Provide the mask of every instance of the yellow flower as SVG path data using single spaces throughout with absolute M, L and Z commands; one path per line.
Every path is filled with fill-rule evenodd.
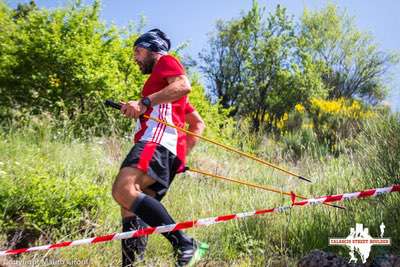
M 295 110 L 300 113 L 304 113 L 305 109 L 303 105 L 299 104 L 296 104 L 295 106 Z
M 279 129 L 283 129 L 288 119 L 288 113 L 284 113 L 284 114 L 281 119 L 279 119 L 276 123 L 276 127 Z
M 340 117 L 344 117 L 350 119 L 361 119 L 368 118 L 373 116 L 374 112 L 369 110 L 365 111 L 365 109 L 360 101 L 354 100 L 350 102 L 345 100 L 344 98 L 340 98 L 335 100 L 327 100 L 312 98 L 311 102 L 313 109 L 320 111 L 320 116 L 321 114 L 334 115 Z
M 49 82 L 51 86 L 56 88 L 60 86 L 61 85 L 61 81 L 58 77 L 57 79 L 57 75 L 55 74 L 53 75 L 49 75 Z

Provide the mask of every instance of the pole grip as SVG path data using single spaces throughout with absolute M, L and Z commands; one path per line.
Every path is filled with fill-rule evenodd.
M 117 103 L 111 100 L 105 100 L 104 105 L 120 110 L 122 106 L 120 103 Z

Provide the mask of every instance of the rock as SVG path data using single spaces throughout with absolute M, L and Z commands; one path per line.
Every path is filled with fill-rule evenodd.
M 297 266 L 300 267 L 360 267 L 364 265 L 356 264 L 352 264 L 348 263 L 345 259 L 330 252 L 326 252 L 318 250 L 313 250 L 299 261 Z
M 395 255 L 385 254 L 387 255 L 375 257 L 372 261 L 370 267 L 400 267 L 400 257 Z
M 348 260 L 334 254 L 334 253 L 317 250 L 313 250 L 299 261 L 297 266 L 300 267 L 400 267 L 400 257 L 392 254 L 387 254 L 380 256 L 378 256 L 373 259 L 369 258 L 366 264 L 357 263 L 357 264 L 352 263 L 348 263 Z

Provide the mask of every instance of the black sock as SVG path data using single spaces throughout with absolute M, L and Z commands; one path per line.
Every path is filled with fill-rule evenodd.
M 134 266 L 135 260 L 143 260 L 148 238 L 147 236 L 141 236 L 143 237 L 138 237 L 121 240 L 122 256 L 122 267 Z M 139 217 L 135 216 L 131 216 L 123 218 L 122 223 L 122 228 L 123 232 L 126 232 L 140 229 L 148 227 Z
M 161 226 L 164 225 L 175 224 L 175 222 L 161 203 L 155 199 L 142 193 L 138 197 L 131 207 L 131 211 L 139 216 L 144 222 L 153 227 Z M 164 233 L 163 234 L 170 242 L 174 248 L 180 247 L 193 246 L 193 239 L 185 235 L 182 231 L 179 230 L 174 232 Z

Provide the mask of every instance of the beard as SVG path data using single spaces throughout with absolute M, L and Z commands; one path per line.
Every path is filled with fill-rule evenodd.
M 156 58 L 152 55 L 150 54 L 142 61 L 144 62 L 138 62 L 140 70 L 141 70 L 142 74 L 151 74 L 152 72 L 152 70 L 156 62 Z

